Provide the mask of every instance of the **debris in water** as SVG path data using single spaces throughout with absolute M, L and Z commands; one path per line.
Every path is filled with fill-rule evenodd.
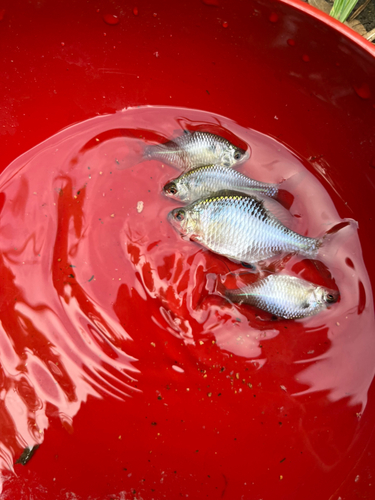
M 142 212 L 144 207 L 144 203 L 143 201 L 139 201 L 137 204 L 137 212 L 140 213 Z
M 15 463 L 17 464 L 19 463 L 23 465 L 26 465 L 31 458 L 39 447 L 41 445 L 34 445 L 33 447 L 29 446 L 25 448 L 21 455 L 17 460 Z

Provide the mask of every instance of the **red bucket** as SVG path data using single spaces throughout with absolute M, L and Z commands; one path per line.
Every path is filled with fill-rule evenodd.
M 345 26 L 299 1 L 242 1 L 127 2 L 27 1 L 4 0 L 0 7 L 1 68 L 0 249 L 0 459 L 3 499 L 197 499 L 266 500 L 373 498 L 375 397 L 373 380 L 375 355 L 373 285 L 375 274 L 373 251 L 375 176 L 375 47 Z M 320 315 L 297 321 L 276 319 L 245 305 L 236 305 L 209 293 L 207 279 L 224 275 L 229 279 L 249 271 L 182 238 L 168 224 L 167 213 L 177 206 L 161 194 L 163 185 L 179 173 L 159 160 L 144 161 L 144 147 L 171 139 L 186 129 L 216 133 L 252 154 L 238 169 L 267 182 L 294 182 L 288 205 L 301 234 L 319 237 L 348 218 L 358 222 L 358 229 L 338 229 L 329 259 L 292 258 L 283 269 L 320 284 L 340 288 L 340 301 Z

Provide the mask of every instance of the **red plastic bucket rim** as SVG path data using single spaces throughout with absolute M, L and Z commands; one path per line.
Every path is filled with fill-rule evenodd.
M 298 10 L 303 12 L 317 19 L 336 31 L 345 36 L 375 58 L 375 45 L 370 42 L 353 30 L 348 26 L 325 13 L 314 7 L 300 0 L 279 0 L 281 3 L 292 6 Z

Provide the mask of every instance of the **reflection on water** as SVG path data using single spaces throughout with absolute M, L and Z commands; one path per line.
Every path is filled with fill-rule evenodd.
M 235 395 L 254 388 L 262 392 L 263 410 L 281 420 L 286 412 L 295 423 L 293 436 L 324 472 L 339 462 L 351 445 L 358 423 L 348 425 L 345 439 L 333 430 L 337 413 L 345 422 L 349 413 L 365 411 L 368 389 L 374 374 L 372 364 L 375 348 L 371 289 L 355 227 L 349 226 L 336 233 L 317 262 L 293 257 L 283 263 L 283 270 L 326 286 L 335 284 L 341 291 L 340 303 L 314 317 L 298 321 L 275 321 L 268 315 L 247 306 L 234 306 L 221 297 L 209 294 L 207 275 L 240 276 L 240 282 L 255 278 L 250 272 L 247 278 L 241 267 L 180 238 L 167 222 L 167 214 L 175 205 L 161 194 L 162 186 L 179 173 L 155 161 L 142 162 L 142 141 L 152 142 L 172 137 L 178 128 L 205 128 L 251 144 L 252 158 L 240 170 L 257 179 L 274 183 L 294 177 L 294 181 L 283 185 L 294 197 L 290 211 L 295 217 L 296 230 L 310 236 L 320 236 L 342 220 L 323 187 L 295 156 L 271 139 L 226 120 L 192 110 L 140 108 L 88 121 L 65 130 L 13 162 L 0 177 L 1 198 L 0 233 L 0 388 L 0 468 L 9 470 L 25 448 L 42 443 L 52 415 L 58 415 L 67 432 L 73 428 L 73 419 L 88 397 L 125 399 L 137 409 L 139 394 L 147 394 L 148 386 L 164 387 L 167 369 L 172 368 L 176 377 L 192 377 L 189 386 L 199 387 L 194 370 L 204 377 L 223 374 Z M 261 449 L 267 437 L 261 433 L 247 437 L 255 449 Z M 263 418 L 254 402 L 248 403 L 254 418 Z M 157 365 L 148 364 L 149 352 L 159 352 Z M 259 468 L 267 459 L 260 454 Z M 330 439 L 321 441 L 328 431 Z

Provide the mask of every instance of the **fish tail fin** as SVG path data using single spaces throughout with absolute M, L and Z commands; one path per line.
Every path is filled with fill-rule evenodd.
M 331 228 L 327 232 L 322 238 L 318 240 L 318 246 L 319 254 L 324 257 L 327 253 L 332 257 L 334 257 L 342 246 L 346 239 L 349 238 L 350 234 L 357 231 L 359 226 L 358 222 L 350 218 L 346 218 L 348 219 L 343 219 L 340 223 L 336 224 Z
M 341 222 L 336 224 L 329 229 L 323 238 L 323 239 L 328 237 L 329 236 L 337 233 L 343 229 L 349 226 L 351 230 L 357 230 L 359 226 L 359 223 L 355 220 L 350 218 L 346 218 L 341 221 Z
M 266 196 L 262 195 L 256 195 L 262 202 L 264 206 L 270 213 L 274 217 L 285 226 L 290 229 L 295 230 L 296 221 L 292 214 L 276 199 L 270 198 Z
M 123 154 L 123 158 L 116 160 L 118 170 L 125 170 L 134 167 L 139 164 L 149 159 L 146 154 L 147 148 L 142 140 L 136 139 L 131 139 L 131 147 L 127 148 L 127 152 Z

